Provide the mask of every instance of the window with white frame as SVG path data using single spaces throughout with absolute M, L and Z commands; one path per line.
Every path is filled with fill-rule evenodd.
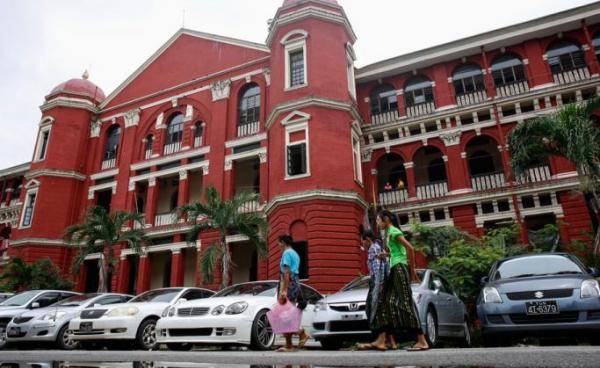
M 292 178 L 310 176 L 309 163 L 308 140 L 308 125 L 305 123 L 295 125 L 286 127 L 286 178 Z
M 37 142 L 37 148 L 36 146 L 34 161 L 42 161 L 45 159 L 47 151 L 49 140 L 51 125 L 48 125 L 41 128 L 40 129 Z
M 356 98 L 356 89 L 355 78 L 354 67 L 354 63 L 351 57 L 350 56 L 348 57 L 347 66 L 348 86 L 348 90 L 350 93 L 352 97 Z
M 285 89 L 291 89 L 305 86 L 308 84 L 307 67 L 306 40 L 308 33 L 302 30 L 293 30 L 283 37 L 281 42 L 285 49 Z
M 354 172 L 354 177 L 357 182 L 361 184 L 363 183 L 362 174 L 361 160 L 360 149 L 360 140 L 357 134 L 353 130 L 352 135 L 352 152 Z
M 31 226 L 32 222 L 35 205 L 37 194 L 37 189 L 27 191 L 27 194 L 25 204 L 22 215 L 21 224 L 21 228 L 26 228 Z

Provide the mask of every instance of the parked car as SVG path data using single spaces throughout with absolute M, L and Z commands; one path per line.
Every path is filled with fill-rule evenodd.
M 80 294 L 74 292 L 54 290 L 32 290 L 20 293 L 13 296 L 0 303 L 0 349 L 2 349 L 6 346 L 7 342 L 6 328 L 9 322 L 16 316 L 24 312 L 34 309 L 44 308 L 66 298 Z
M 553 333 L 565 336 L 568 332 L 588 336 L 597 343 L 600 330 L 600 288 L 598 282 L 593 278 L 598 276 L 598 271 L 594 269 L 587 269 L 575 256 L 561 253 L 527 255 L 507 258 L 497 262 L 492 266 L 488 276 L 481 281 L 484 285 L 477 302 L 477 309 L 481 325 L 485 345 L 502 345 L 514 337 L 525 336 L 548 336 Z
M 7 299 L 13 296 L 15 294 L 6 292 L 0 292 L 0 302 L 2 302 Z
M 224 289 L 208 299 L 185 302 L 165 309 L 157 325 L 157 338 L 160 343 L 165 343 L 170 349 L 178 349 L 189 348 L 193 344 L 230 344 L 249 345 L 252 349 L 265 350 L 270 349 L 273 344 L 275 336 L 272 331 L 266 314 L 277 302 L 277 281 L 259 281 L 239 284 Z M 314 304 L 323 297 L 320 293 L 308 286 L 301 284 L 303 294 L 308 303 L 303 313 L 302 324 L 309 333 L 311 329 Z
M 312 336 L 326 349 L 338 349 L 350 341 L 373 339 L 365 311 L 367 294 L 369 286 L 369 276 L 352 281 L 338 292 L 323 299 L 316 304 L 313 325 L 314 329 Z M 432 270 L 422 270 L 417 270 L 421 283 L 412 285 L 413 298 L 416 304 L 424 333 L 431 347 L 435 347 L 442 338 L 460 339 L 467 347 L 471 345 L 471 334 L 465 305 L 455 294 L 446 279 Z
M 168 306 L 191 300 L 207 298 L 213 295 L 214 291 L 198 288 L 163 288 L 145 292 L 126 303 L 99 308 L 93 308 L 82 310 L 77 317 L 71 320 L 68 328 L 73 331 L 73 339 L 84 346 L 96 343 L 117 342 L 134 343 L 137 348 L 148 350 L 153 349 L 157 346 L 155 328 L 163 310 Z
M 77 348 L 77 342 L 73 339 L 68 327 L 69 321 L 75 317 L 83 310 L 113 304 L 128 302 L 133 296 L 129 295 L 108 293 L 104 294 L 93 293 L 89 294 L 76 295 L 63 300 L 48 307 L 25 312 L 15 317 L 8 323 L 7 330 L 8 342 L 17 344 L 24 342 L 54 342 L 59 349 L 71 350 Z

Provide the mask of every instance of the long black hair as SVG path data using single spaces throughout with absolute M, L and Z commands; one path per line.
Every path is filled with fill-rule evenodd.
M 386 210 L 384 209 L 379 212 L 377 216 L 381 218 L 383 220 L 386 218 L 388 218 L 394 227 L 399 227 L 399 222 L 397 216 L 388 210 Z

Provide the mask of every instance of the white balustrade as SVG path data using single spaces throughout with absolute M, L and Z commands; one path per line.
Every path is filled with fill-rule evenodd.
M 398 190 L 386 191 L 379 194 L 379 200 L 380 204 L 386 206 L 404 203 L 408 199 L 408 194 L 406 189 Z
M 484 89 L 480 91 L 477 91 L 456 96 L 456 100 L 458 105 L 463 106 L 475 104 L 483 102 L 487 100 L 487 95 Z
M 260 204 L 259 201 L 249 201 L 243 204 L 242 204 L 238 210 L 241 213 L 247 213 L 258 212 L 262 209 Z
M 552 179 L 552 175 L 550 171 L 550 167 L 546 165 L 541 166 L 533 167 L 526 170 L 524 174 L 519 176 L 517 179 L 517 183 L 521 184 L 548 181 Z
M 238 137 L 250 135 L 258 133 L 260 129 L 260 125 L 258 121 L 255 122 L 238 125 L 237 131 L 237 135 Z
M 446 196 L 448 193 L 448 185 L 446 181 L 442 182 L 439 182 L 416 186 L 417 198 L 420 199 L 430 199 L 442 197 Z
M 561 72 L 553 74 L 554 82 L 558 84 L 567 84 L 576 82 L 591 78 L 590 77 L 590 73 L 587 67 L 580 68 Z
M 168 144 L 167 143 L 164 147 L 164 152 L 162 152 L 166 155 L 171 154 L 177 152 L 181 150 L 181 141 L 177 141 L 179 142 L 175 142 Z
M 144 158 L 146 159 L 150 159 L 152 156 L 153 151 L 150 149 L 151 150 L 146 150 L 145 153 Z
M 202 144 L 202 136 L 196 136 L 194 139 L 194 147 L 200 147 Z
M 500 188 L 505 185 L 504 173 L 493 173 L 491 174 L 476 175 L 471 177 L 471 182 L 472 188 L 476 191 L 480 191 L 492 189 Z
M 525 93 L 529 91 L 529 86 L 527 81 L 521 81 L 519 82 L 511 83 L 496 87 L 496 93 L 498 97 L 505 97 L 514 96 Z
M 399 114 L 397 110 L 392 110 L 394 111 L 389 111 L 377 114 L 371 115 L 371 124 L 374 125 L 379 125 L 387 123 L 393 122 L 399 119 Z
M 425 102 L 427 103 L 423 103 L 412 106 L 408 106 L 407 109 L 407 115 L 410 117 L 414 117 L 423 115 L 431 113 L 435 111 L 435 106 L 434 102 Z
M 143 229 L 145 226 L 145 214 L 143 213 L 138 214 L 141 216 L 142 216 L 141 221 L 142 222 L 134 221 L 133 226 L 134 229 Z
M 162 226 L 175 224 L 177 220 L 176 215 L 176 214 L 169 212 L 170 213 L 156 214 L 155 219 L 154 225 L 157 226 Z
M 111 158 L 113 159 L 107 159 L 102 161 L 101 168 L 103 170 L 114 168 L 116 165 L 116 158 Z

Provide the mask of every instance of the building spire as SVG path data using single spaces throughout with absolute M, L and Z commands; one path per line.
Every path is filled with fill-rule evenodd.
M 84 80 L 88 80 L 89 76 L 89 73 L 87 69 L 86 69 L 82 75 L 82 77 Z

